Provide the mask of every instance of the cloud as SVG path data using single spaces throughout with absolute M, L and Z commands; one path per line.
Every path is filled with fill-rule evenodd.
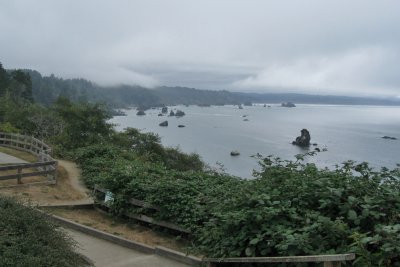
M 265 88 L 275 88 L 275 90 L 299 90 L 311 93 L 356 95 L 381 95 L 392 96 L 398 94 L 400 87 L 400 79 L 398 74 L 400 70 L 398 63 L 400 59 L 400 54 L 398 50 L 380 47 L 365 47 L 327 56 L 326 55 L 312 56 L 298 59 L 291 62 L 276 63 L 268 66 L 259 72 L 246 78 L 234 82 L 233 85 L 238 88 L 244 89 Z
M 40 0 L 0 1 L 0 61 L 8 68 L 33 68 L 46 75 L 53 74 L 66 78 L 83 77 L 101 84 L 134 84 L 150 87 L 159 85 L 184 86 L 208 89 L 249 90 L 264 92 L 275 90 L 299 92 L 313 92 L 343 94 L 400 94 L 399 67 L 400 28 L 394 25 L 400 25 L 400 1 L 392 0 L 369 1 L 361 0 L 348 1 L 342 0 L 302 0 L 296 1 L 274 0 L 218 0 L 189 1 L 185 0 L 117 0 L 113 1 L 99 0 Z

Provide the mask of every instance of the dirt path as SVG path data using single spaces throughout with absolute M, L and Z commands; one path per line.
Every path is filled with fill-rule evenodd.
M 80 179 L 81 175 L 81 170 L 77 167 L 76 163 L 70 161 L 64 160 L 58 160 L 59 167 L 60 166 L 61 166 L 67 171 L 69 180 L 71 185 L 75 190 L 79 192 L 87 198 L 89 198 L 88 194 L 88 190 Z
M 81 171 L 75 163 L 70 161 L 64 160 L 58 160 L 59 167 L 60 167 L 68 173 L 66 174 L 68 186 L 64 188 L 74 192 L 75 194 L 81 196 L 75 199 L 65 199 L 56 201 L 52 203 L 41 203 L 40 206 L 51 206 L 70 205 L 93 204 L 93 201 L 89 195 L 89 191 L 80 179 L 81 175 Z

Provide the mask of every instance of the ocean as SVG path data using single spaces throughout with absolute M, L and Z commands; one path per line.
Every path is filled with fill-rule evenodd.
M 293 108 L 286 108 L 276 104 L 259 104 L 251 106 L 244 106 L 242 110 L 233 105 L 205 107 L 193 106 L 178 106 L 168 107 L 169 111 L 183 110 L 186 115 L 180 118 L 164 116 L 158 116 L 162 109 L 155 109 L 147 110 L 145 116 L 137 116 L 135 109 L 125 110 L 127 116 L 114 116 L 110 121 L 119 130 L 129 127 L 137 128 L 145 132 L 152 132 L 160 135 L 162 144 L 166 146 L 179 147 L 183 152 L 199 154 L 203 160 L 212 168 L 223 168 L 227 173 L 246 178 L 251 178 L 253 171 L 260 169 L 257 160 L 252 156 L 258 153 L 264 156 L 272 155 L 289 160 L 295 160 L 295 155 L 311 151 L 317 147 L 321 150 L 327 150 L 312 157 L 307 157 L 306 161 L 315 163 L 320 167 L 327 167 L 331 168 L 348 160 L 360 162 L 367 161 L 374 168 L 386 167 L 393 168 L 400 162 L 400 107 L 382 106 L 317 105 L 300 104 Z M 307 129 L 311 135 L 311 143 L 318 144 L 309 148 L 303 148 L 290 144 L 300 133 L 301 129 Z M 159 123 L 168 120 L 168 127 L 160 127 Z M 383 135 L 398 138 L 398 140 L 382 139 Z M 238 151 L 240 156 L 231 156 L 230 151 Z M 178 125 L 186 125 L 180 129 Z

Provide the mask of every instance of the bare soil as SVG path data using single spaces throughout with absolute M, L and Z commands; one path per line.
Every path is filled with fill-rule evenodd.
M 62 204 L 66 201 L 73 201 L 82 200 L 88 197 L 76 190 L 72 186 L 68 176 L 67 172 L 63 166 L 59 166 L 57 173 L 57 185 L 37 185 L 21 186 L 5 188 L 1 188 L 0 193 L 5 195 L 12 196 L 31 202 L 35 204 L 45 205 L 52 204 Z M 28 177 L 21 180 L 24 183 L 35 181 L 47 180 L 43 177 Z M 9 184 L 13 183 L 17 184 L 15 180 L 9 181 L 3 181 L 3 183 L 7 183 Z

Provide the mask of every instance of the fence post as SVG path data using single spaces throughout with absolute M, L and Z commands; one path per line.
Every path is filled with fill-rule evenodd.
M 22 180 L 21 182 L 22 176 L 22 167 L 19 167 L 18 169 L 18 173 L 17 182 L 18 184 L 22 184 Z

